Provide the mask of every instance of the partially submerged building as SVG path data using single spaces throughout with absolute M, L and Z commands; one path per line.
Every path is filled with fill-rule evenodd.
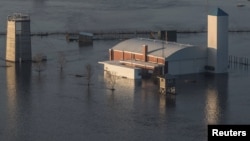
M 5 59 L 8 61 L 14 62 L 25 61 L 31 61 L 32 57 L 31 56 L 31 46 L 30 27 L 30 17 L 27 15 L 19 13 L 15 13 L 15 14 L 8 16 L 7 21 L 7 28 L 6 47 L 6 55 Z
M 79 47 L 84 46 L 93 45 L 93 35 L 94 37 L 93 33 L 84 32 L 80 32 L 79 35 L 78 44 L 79 42 Z
M 110 49 L 110 61 L 114 60 L 119 61 L 125 65 L 130 65 L 141 68 L 154 71 L 164 72 L 164 74 L 168 73 L 174 75 L 184 74 L 191 73 L 199 73 L 204 71 L 204 67 L 206 63 L 207 58 L 206 57 L 206 47 L 199 47 L 191 45 L 165 41 L 139 38 L 133 38 L 135 39 L 130 39 L 122 42 Z
M 228 66 L 228 14 L 219 8 L 208 15 L 208 40 L 207 47 L 198 46 L 186 44 L 182 44 L 171 41 L 167 41 L 151 39 L 137 38 L 129 39 L 121 42 L 116 45 L 109 50 L 109 61 L 102 62 L 104 65 L 104 70 L 110 71 L 114 71 L 118 75 L 129 78 L 136 79 L 141 78 L 134 74 L 135 77 L 128 72 L 125 73 L 124 68 L 129 67 L 131 68 L 131 72 L 135 72 L 139 74 L 145 70 L 153 73 L 164 74 L 178 75 L 196 73 L 208 72 L 215 73 L 226 73 Z M 119 69 L 115 68 L 119 65 Z

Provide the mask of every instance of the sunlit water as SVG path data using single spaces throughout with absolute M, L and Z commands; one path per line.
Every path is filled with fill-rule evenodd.
M 141 141 L 145 140 L 170 141 L 207 141 L 207 124 L 249 124 L 250 115 L 249 76 L 248 68 L 236 66 L 230 69 L 228 74 L 215 76 L 200 74 L 177 76 L 177 95 L 159 95 L 158 86 L 151 80 L 134 81 L 125 79 L 118 79 L 113 92 L 109 90 L 109 86 L 106 82 L 103 71 L 103 66 L 96 62 L 108 59 L 108 49 L 121 40 L 95 40 L 93 46 L 87 47 L 78 47 L 77 42 L 67 43 L 64 35 L 53 35 L 46 37 L 32 37 L 32 49 L 33 55 L 40 53 L 46 54 L 48 58 L 44 70 L 39 75 L 36 64 L 15 64 L 0 62 L 0 135 L 0 141 L 39 141 L 50 140 L 54 141 L 83 140 L 128 140 Z M 39 1 L 19 1 L 4 1 L 0 3 L 8 5 L 2 7 L 5 12 L 1 12 L 1 16 L 5 16 L 21 5 L 33 9 L 29 11 L 35 23 L 39 21 L 38 28 L 33 24 L 32 28 L 37 31 L 51 31 L 78 30 L 77 24 L 82 31 L 86 26 L 81 27 L 81 22 L 65 22 L 65 18 L 56 16 L 63 14 L 67 18 L 72 17 L 75 21 L 75 11 L 82 15 L 86 9 L 97 14 L 101 11 L 111 12 L 116 11 L 126 14 L 127 9 L 140 11 L 141 15 L 145 14 L 143 10 L 146 6 L 146 14 L 154 11 L 156 15 L 161 14 L 158 10 L 163 10 L 164 4 L 170 9 L 179 8 L 183 10 L 202 5 L 201 1 L 173 1 L 169 2 L 159 1 L 154 2 L 149 0 L 145 3 L 138 1 L 133 6 L 132 1 L 125 2 L 103 1 L 90 2 L 82 7 L 80 1 L 67 2 L 43 0 Z M 249 56 L 250 51 L 249 47 L 250 33 L 229 33 L 229 54 L 239 56 Z M 206 46 L 206 33 L 198 34 L 178 34 L 178 42 Z M 92 20 L 84 21 L 95 29 L 96 23 L 100 29 L 121 29 L 120 24 L 108 25 L 110 17 L 100 15 L 96 17 L 88 16 L 99 21 L 92 25 Z M 92 64 L 94 72 L 91 85 L 87 86 L 86 77 L 76 77 L 76 75 L 85 75 L 85 66 L 88 62 Z M 62 52 L 65 56 L 67 62 L 62 72 L 59 70 L 58 57 Z M 153 29 L 156 24 L 164 25 L 163 21 L 158 22 L 159 16 L 149 20 L 152 22 L 143 26 Z M 4 58 L 5 42 L 5 36 L 0 36 L 1 58 Z M 129 25 L 124 25 L 124 28 L 138 27 L 139 19 Z M 175 17 L 171 19 L 182 25 L 186 26 L 181 19 Z M 106 21 L 107 28 L 100 26 L 99 20 Z M 234 3 L 226 4 L 225 8 L 234 7 Z M 202 29 L 203 22 L 198 22 L 198 29 Z M 134 15 L 135 19 L 146 18 L 139 15 Z M 152 4 L 154 9 L 147 5 Z M 121 11 L 116 7 L 120 5 Z M 123 3 L 128 3 L 124 8 Z M 64 28 L 68 24 L 70 28 Z M 64 8 L 68 6 L 70 10 Z M 245 7 L 246 12 L 249 7 Z M 0 23 L 5 26 L 5 22 Z

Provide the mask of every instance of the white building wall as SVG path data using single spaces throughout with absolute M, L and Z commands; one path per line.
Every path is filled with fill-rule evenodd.
M 217 22 L 217 18 L 218 20 L 217 16 L 212 15 L 208 15 L 208 40 L 207 38 L 208 43 L 208 47 L 211 48 L 217 49 L 217 29 L 218 27 Z
M 208 61 L 207 65 L 213 67 L 214 67 L 215 70 L 211 72 L 218 73 L 223 73 L 227 72 L 228 68 L 228 16 L 222 16 L 208 15 L 208 57 Z
M 200 73 L 205 71 L 205 66 L 207 63 L 207 48 L 205 47 L 187 47 L 173 54 L 167 58 L 166 59 L 168 63 L 168 73 L 174 75 L 179 75 L 196 73 Z
M 7 24 L 7 33 L 6 48 L 6 60 L 11 61 L 16 61 L 16 49 L 15 42 L 16 38 L 15 33 L 16 35 L 15 29 L 16 31 L 15 26 L 15 22 L 13 21 L 8 21 Z
M 181 75 L 186 74 L 199 73 L 204 72 L 204 67 L 207 62 L 206 58 L 202 58 L 198 59 L 183 60 L 173 61 L 169 61 L 168 64 L 168 73 L 172 75 Z
M 210 66 L 215 68 L 217 64 L 217 49 L 213 48 L 209 48 L 207 49 L 208 59 L 207 66 Z
M 109 71 L 114 72 L 117 76 L 126 78 L 131 79 L 141 79 L 141 69 L 137 68 L 133 68 L 125 66 L 117 65 L 115 65 L 104 63 L 104 69 L 105 71 Z
M 228 16 L 219 16 L 218 19 L 218 40 L 217 57 L 217 64 L 216 68 L 217 68 L 216 72 L 219 73 L 223 73 L 228 72 Z

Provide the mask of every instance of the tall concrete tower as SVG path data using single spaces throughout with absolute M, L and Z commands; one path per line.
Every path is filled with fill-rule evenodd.
M 13 62 L 26 61 L 31 61 L 32 57 L 31 56 L 31 46 L 30 27 L 30 17 L 27 15 L 22 14 L 18 13 L 19 14 L 14 14 L 10 16 L 7 17 L 7 28 L 6 47 L 6 60 L 9 61 Z
M 208 16 L 208 40 L 207 38 L 208 44 L 208 62 L 206 68 L 209 72 L 216 73 L 227 73 L 228 69 L 228 14 L 219 8 L 218 8 L 210 14 Z

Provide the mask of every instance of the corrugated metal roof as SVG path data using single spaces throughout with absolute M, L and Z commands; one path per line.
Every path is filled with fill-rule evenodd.
M 114 46 L 112 49 L 117 50 L 132 52 L 137 53 L 142 53 L 142 46 L 144 45 L 148 45 L 148 55 L 156 56 L 158 57 L 162 57 L 164 56 L 166 58 L 176 52 L 184 48 L 189 47 L 194 47 L 193 45 L 176 43 L 174 42 L 170 42 L 159 40 L 150 39 L 140 38 L 132 38 L 134 39 L 129 39 L 121 42 Z
M 209 13 L 211 14 L 208 15 L 219 16 L 228 16 L 228 14 L 221 9 L 219 8 L 216 9 Z

